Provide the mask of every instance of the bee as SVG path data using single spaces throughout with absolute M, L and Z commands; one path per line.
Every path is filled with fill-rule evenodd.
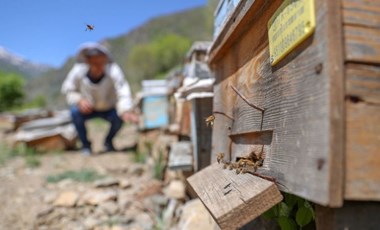
M 86 24 L 86 30 L 84 31 L 90 31 L 94 30 L 95 26 L 94 25 Z
M 209 126 L 210 124 L 211 128 L 214 124 L 215 116 L 213 115 L 211 115 L 205 119 L 206 125 Z
M 217 162 L 219 163 L 223 163 L 224 161 L 224 153 L 220 153 L 218 154 L 217 155 Z

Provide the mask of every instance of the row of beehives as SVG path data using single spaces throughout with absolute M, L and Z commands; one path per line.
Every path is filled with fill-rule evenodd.
M 173 134 L 178 136 L 180 141 L 171 145 L 168 165 L 170 169 L 188 171 L 197 171 L 205 167 L 210 164 L 211 135 L 212 129 L 206 126 L 204 119 L 212 113 L 212 109 L 213 87 L 214 79 L 206 62 L 208 49 L 211 44 L 210 42 L 195 42 L 189 51 L 186 56 L 186 61 L 183 70 L 170 73 L 166 80 L 147 80 L 142 82 L 143 90 L 138 94 L 136 106 L 141 110 L 141 117 L 139 126 L 139 130 L 146 131 L 157 129 L 161 129 L 168 133 Z

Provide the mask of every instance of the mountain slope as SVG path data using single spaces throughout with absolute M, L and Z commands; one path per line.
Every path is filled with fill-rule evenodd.
M 13 72 L 19 74 L 27 79 L 29 79 L 37 77 L 42 75 L 52 68 L 51 67 L 47 65 L 33 63 L 19 56 L 12 53 L 4 48 L 0 46 L 0 71 L 5 72 Z

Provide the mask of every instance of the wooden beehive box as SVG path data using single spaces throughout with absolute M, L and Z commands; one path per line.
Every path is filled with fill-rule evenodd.
M 264 154 L 264 165 L 257 171 L 262 174 L 273 177 L 284 186 L 281 190 L 300 196 L 321 205 L 328 207 L 341 207 L 345 200 L 380 200 L 380 87 L 380 1 L 352 0 L 305 0 L 285 1 L 290 5 L 294 3 L 299 5 L 286 9 L 280 0 L 242 0 L 227 21 L 225 26 L 215 40 L 210 52 L 210 65 L 215 74 L 214 99 L 213 111 L 216 116 L 212 140 L 212 162 L 216 161 L 216 154 L 223 153 L 233 161 L 253 151 Z M 304 16 L 308 6 L 313 7 L 315 29 L 312 21 L 308 21 L 312 15 Z M 195 189 L 202 199 L 203 189 Z M 276 23 L 270 21 L 272 17 L 279 19 Z M 268 28 L 275 32 L 270 38 Z M 282 12 L 287 12 L 285 16 L 279 16 Z M 270 44 L 274 51 L 270 53 Z M 194 185 L 197 178 L 193 178 Z

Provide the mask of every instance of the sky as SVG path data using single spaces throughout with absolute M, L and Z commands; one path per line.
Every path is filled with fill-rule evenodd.
M 92 1 L 86 0 L 0 0 L 0 45 L 10 51 L 34 62 L 51 65 L 57 67 L 63 65 L 66 59 L 70 56 L 75 54 L 80 44 L 90 41 L 100 41 L 105 38 L 114 37 L 124 34 L 151 19 L 155 17 L 199 6 L 205 5 L 207 0 L 107 0 L 94 0 Z M 94 31 L 85 31 L 86 24 L 95 25 Z

